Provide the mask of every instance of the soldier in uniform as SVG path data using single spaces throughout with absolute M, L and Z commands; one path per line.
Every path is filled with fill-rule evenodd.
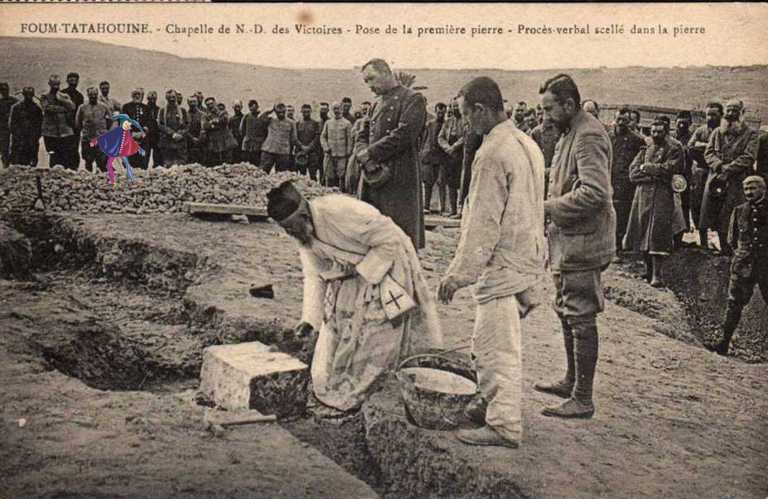
M 692 121 L 692 116 L 690 111 L 680 111 L 677 115 L 675 125 L 676 129 L 673 137 L 682 145 L 683 151 L 683 162 L 679 173 L 683 175 L 688 186 L 691 182 L 691 161 L 688 149 L 688 144 L 692 135 L 690 128 Z M 675 235 L 675 247 L 679 248 L 683 246 L 683 239 L 684 233 L 690 230 L 691 210 L 691 205 L 690 201 L 691 197 L 690 191 L 690 187 L 679 193 L 680 203 L 684 221 L 684 231 L 680 232 Z
M 425 128 L 425 137 L 422 143 L 421 157 L 422 175 L 422 180 L 424 188 L 424 210 L 426 214 L 430 212 L 434 184 L 437 183 L 439 191 L 439 203 L 440 214 L 445 210 L 445 185 L 443 177 L 446 159 L 445 154 L 438 142 L 438 138 L 443 125 L 444 125 L 447 108 L 446 104 L 439 102 L 434 107 L 436 117 L 428 121 Z
M 249 111 L 242 120 L 241 129 L 241 134 L 243 138 L 242 149 L 244 156 L 243 160 L 248 162 L 256 166 L 260 165 L 261 148 L 268 135 L 268 128 L 270 120 L 268 114 L 260 115 L 259 110 L 259 103 L 255 100 L 248 101 Z
M 187 144 L 188 158 L 191 163 L 203 164 L 205 160 L 205 134 L 202 128 L 203 113 L 198 106 L 198 97 L 194 95 L 188 98 L 188 105 L 189 109 L 188 113 L 189 121 L 189 125 L 187 129 Z
M 77 128 L 81 130 L 80 143 L 85 166 L 88 171 L 93 171 L 94 164 L 98 167 L 100 171 L 106 172 L 106 156 L 99 147 L 92 147 L 90 143 L 108 130 L 107 125 L 111 119 L 111 113 L 105 106 L 98 101 L 98 90 L 94 87 L 90 87 L 86 90 L 88 101 L 79 107 L 76 116 L 75 123 Z
M 564 134 L 558 143 L 552 165 L 548 198 L 544 203 L 545 214 L 549 220 L 546 229 L 549 243 L 550 265 L 556 290 L 555 309 L 561 321 L 564 337 L 567 362 L 567 370 L 563 380 L 550 384 L 536 384 L 535 389 L 567 399 L 561 405 L 543 409 L 542 415 L 565 418 L 592 418 L 595 409 L 592 396 L 594 378 L 598 355 L 598 333 L 596 317 L 604 308 L 604 298 L 601 280 L 602 272 L 608 267 L 615 252 L 615 231 L 616 217 L 612 202 L 611 170 L 612 160 L 610 139 L 602 123 L 581 108 L 579 89 L 569 75 L 560 74 L 548 80 L 541 86 L 540 91 L 545 116 L 552 120 Z
M 613 205 L 616 212 L 616 240 L 621 241 L 626 231 L 627 226 L 635 192 L 635 185 L 630 179 L 630 166 L 640 150 L 646 145 L 645 139 L 630 128 L 631 114 L 630 109 L 622 108 L 617 112 L 614 125 L 609 131 L 609 136 L 612 144 L 613 162 L 611 173 L 611 181 L 613 189 Z M 618 253 L 614 261 L 621 261 Z
M 733 334 L 739 323 L 743 309 L 750 301 L 755 285 L 759 286 L 764 301 L 768 303 L 768 199 L 766 199 L 766 182 L 760 175 L 749 175 L 742 183 L 744 196 L 747 200 L 735 208 L 731 217 L 728 235 L 729 244 L 736 250 L 730 268 L 730 278 L 728 290 L 728 301 L 724 321 L 721 327 L 722 337 L 718 343 L 706 343 L 707 348 L 721 355 L 727 355 Z
M 189 117 L 187 112 L 177 101 L 177 93 L 173 90 L 168 90 L 166 94 L 166 106 L 159 111 L 158 116 L 158 146 L 161 152 L 161 156 L 166 166 L 172 166 L 178 164 L 183 164 L 187 162 L 187 134 L 189 126 Z
M 733 252 L 727 241 L 728 224 L 733 209 L 744 201 L 742 182 L 753 168 L 756 157 L 757 141 L 757 133 L 743 122 L 743 102 L 733 99 L 726 104 L 723 124 L 712 132 L 704 156 L 710 170 L 702 207 L 704 223 L 702 228 L 715 227 L 719 235 L 722 254 L 730 256 Z M 713 182 L 723 186 L 722 197 L 714 194 Z
M 149 130 L 147 106 L 142 102 L 143 97 L 140 89 L 134 89 L 131 93 L 131 101 L 123 105 L 122 112 L 140 124 L 145 131 Z M 149 158 L 149 154 L 143 155 L 137 153 L 128 158 L 131 165 L 136 168 L 147 169 Z M 142 132 L 134 131 L 133 136 L 134 140 L 138 143 L 140 148 L 146 151 L 148 139 L 146 132 Z
M 545 118 L 541 118 L 544 120 L 531 131 L 530 135 L 542 151 L 545 161 L 545 198 L 547 191 L 549 174 L 556 145 L 560 137 L 560 131 L 555 125 Z
M 464 124 L 458 103 L 454 100 L 450 106 L 450 115 L 441 128 L 438 138 L 438 143 L 444 152 L 442 183 L 440 187 L 441 201 L 441 214 L 456 218 L 458 214 L 458 191 L 460 186 L 464 139 Z M 444 208 L 446 204 L 444 195 L 447 191 L 449 211 L 445 213 Z
M 2 82 L 0 85 L 0 160 L 3 166 L 8 168 L 10 159 L 10 139 L 11 131 L 9 127 L 11 108 L 18 102 L 16 98 L 9 95 L 10 91 L 8 83 Z
M 707 177 L 709 170 L 704 155 L 712 131 L 720 125 L 723 115 L 723 106 L 718 102 L 707 103 L 706 110 L 707 122 L 696 129 L 688 141 L 688 149 L 691 162 L 691 174 L 689 184 L 691 213 L 699 234 L 700 247 L 707 248 L 708 244 L 707 229 L 702 225 L 701 218 L 702 213 L 701 209 Z
M 202 127 L 206 134 L 207 143 L 206 166 L 213 166 L 228 162 L 230 162 L 230 152 L 234 147 L 235 141 L 228 127 L 229 116 L 223 104 L 217 104 L 216 100 L 212 96 L 205 99 L 206 110 L 203 115 L 202 122 Z
M 84 102 L 84 95 L 77 90 L 80 77 L 78 73 L 74 72 L 70 72 L 67 76 L 67 81 L 68 87 L 62 91 L 64 93 L 68 95 L 75 105 L 75 112 L 72 113 L 71 118 L 73 124 L 75 121 L 75 114 L 79 108 Z M 72 144 L 68 145 L 72 155 L 70 159 L 70 168 L 77 169 L 80 163 L 81 156 L 78 152 L 79 140 L 81 134 L 81 130 L 75 124 L 74 129 L 74 133 L 70 140 Z
M 24 87 L 22 91 L 23 100 L 13 105 L 10 112 L 11 158 L 11 164 L 18 164 L 36 166 L 38 161 L 39 140 L 41 136 L 43 116 L 42 110 L 34 100 L 35 91 L 33 87 Z
M 161 166 L 164 164 L 159 146 L 159 135 L 158 120 L 160 108 L 157 104 L 157 100 L 158 96 L 156 91 L 149 91 L 147 94 L 146 114 L 147 130 L 147 143 L 145 163 L 149 166 L 150 156 L 153 158 L 153 166 Z
M 49 166 L 59 164 L 71 168 L 72 149 L 73 145 L 71 138 L 74 133 L 74 121 L 70 115 L 75 112 L 75 105 L 67 95 L 60 91 L 61 81 L 59 75 L 52 75 L 49 79 L 49 92 L 41 96 L 40 100 L 43 113 L 42 133 L 46 150 L 50 153 Z
M 364 65 L 361 71 L 365 82 L 380 99 L 373 108 L 370 123 L 369 145 L 358 152 L 356 156 L 363 168 L 364 181 L 361 199 L 373 205 L 383 214 L 390 217 L 411 239 L 417 249 L 423 248 L 425 244 L 421 183 L 418 154 L 419 138 L 426 120 L 426 101 L 423 96 L 399 84 L 395 78 L 388 64 L 383 59 L 372 59 Z M 380 166 L 385 166 L 392 176 L 380 183 L 370 184 L 372 173 L 386 171 Z
M 312 107 L 308 104 L 303 104 L 301 108 L 302 119 L 297 122 L 296 128 L 297 132 L 296 163 L 298 170 L 301 175 L 309 174 L 312 179 L 317 181 L 320 168 L 321 158 L 320 135 L 321 134 L 320 123 L 311 118 Z
M 231 159 L 234 164 L 243 161 L 242 147 L 243 137 L 241 131 L 241 127 L 244 116 L 242 112 L 242 101 L 236 100 L 233 104 L 233 114 L 229 120 L 229 128 L 236 143 L 236 145 L 233 150 Z

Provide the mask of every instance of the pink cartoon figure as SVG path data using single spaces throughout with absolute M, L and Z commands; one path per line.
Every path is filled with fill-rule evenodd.
M 112 164 L 113 160 L 117 159 L 121 160 L 125 167 L 127 176 L 130 182 L 134 180 L 133 170 L 128 159 L 128 157 L 138 153 L 143 156 L 147 154 L 134 139 L 131 131 L 132 127 L 136 127 L 140 133 L 145 134 L 144 130 L 140 124 L 125 114 L 116 114 L 111 118 L 117 121 L 119 126 L 104 133 L 90 142 L 91 147 L 98 146 L 103 153 L 107 156 L 107 173 L 108 179 L 111 185 L 115 184 L 115 173 Z

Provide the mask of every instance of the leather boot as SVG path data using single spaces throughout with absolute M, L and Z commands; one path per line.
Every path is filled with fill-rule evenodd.
M 431 204 L 433 189 L 434 188 L 430 185 L 425 184 L 424 189 L 425 198 L 424 199 L 424 213 L 431 213 Z
M 458 193 L 456 189 L 448 187 L 449 204 L 450 212 L 449 216 L 456 216 L 457 212 Z
M 593 320 L 573 325 L 575 361 L 575 384 L 572 397 L 559 406 L 546 408 L 542 411 L 542 415 L 565 418 L 591 418 L 594 414 L 594 405 L 592 400 L 593 384 L 598 354 L 598 337 L 596 325 Z
M 575 380 L 574 355 L 574 339 L 572 329 L 565 320 L 561 319 L 566 357 L 567 364 L 566 369 L 566 373 L 564 379 L 556 382 L 547 384 L 543 383 L 538 383 L 534 385 L 534 389 L 541 392 L 551 394 L 563 398 L 570 398 L 573 388 Z
M 720 355 L 725 356 L 728 354 L 731 340 L 735 330 L 741 318 L 742 309 L 736 305 L 729 301 L 726 312 L 726 317 L 721 327 L 723 336 L 719 343 L 706 345 L 708 349 Z

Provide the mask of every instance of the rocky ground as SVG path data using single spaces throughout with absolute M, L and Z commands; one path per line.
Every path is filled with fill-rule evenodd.
M 600 319 L 601 351 L 596 391 L 598 408 L 597 418 L 586 422 L 561 422 L 539 416 L 539 409 L 555 400 L 531 390 L 534 381 L 558 375 L 564 358 L 554 315 L 548 307 L 539 307 L 524 324 L 524 418 L 527 435 L 521 450 L 467 448 L 455 442 L 449 434 L 418 429 L 406 422 L 393 385 L 376 395 L 357 417 L 338 424 L 307 418 L 241 427 L 216 435 L 202 428 L 203 408 L 194 402 L 203 346 L 257 340 L 284 347 L 284 332 L 300 318 L 301 274 L 292 241 L 273 225 L 201 221 L 182 214 L 128 215 L 58 215 L 46 218 L 5 214 L 11 228 L 31 239 L 30 275 L 0 281 L 0 416 L 0 497 L 409 497 L 435 495 L 670 497 L 765 497 L 768 487 L 765 475 L 768 444 L 766 364 L 743 362 L 742 346 L 765 343 L 765 329 L 753 333 L 754 318 L 736 335 L 738 357 L 720 358 L 699 347 L 703 334 L 692 304 L 679 298 L 683 274 L 674 269 L 672 290 L 656 290 L 635 277 L 633 263 L 611 268 L 605 276 L 610 304 Z M 472 326 L 473 308 L 467 291 L 440 311 L 451 346 L 466 344 Z M 431 284 L 436 285 L 455 248 L 455 231 L 430 232 L 425 260 Z M 248 292 L 251 285 L 266 283 L 274 284 L 275 300 L 254 299 Z M 755 296 L 749 313 L 764 321 L 765 305 Z M 699 282 L 699 307 L 717 296 Z M 553 291 L 543 281 L 536 294 L 545 302 Z

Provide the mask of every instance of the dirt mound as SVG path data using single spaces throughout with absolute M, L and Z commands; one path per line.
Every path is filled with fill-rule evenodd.
M 0 170 L 0 212 L 26 208 L 32 205 L 37 196 L 35 181 L 37 177 L 41 178 L 43 196 L 48 209 L 55 212 L 96 213 L 125 213 L 134 214 L 183 212 L 184 202 L 195 202 L 235 204 L 264 207 L 267 191 L 287 180 L 293 180 L 296 186 L 308 199 L 334 191 L 295 173 L 285 172 L 268 175 L 259 168 L 247 163 L 239 163 L 207 168 L 197 164 L 179 165 L 168 168 L 159 167 L 148 170 L 135 170 L 136 180 L 130 183 L 123 174 L 119 176 L 116 186 L 109 186 L 104 173 L 91 173 L 85 170 L 73 171 L 57 166 L 51 169 L 42 167 L 32 168 L 16 166 Z

